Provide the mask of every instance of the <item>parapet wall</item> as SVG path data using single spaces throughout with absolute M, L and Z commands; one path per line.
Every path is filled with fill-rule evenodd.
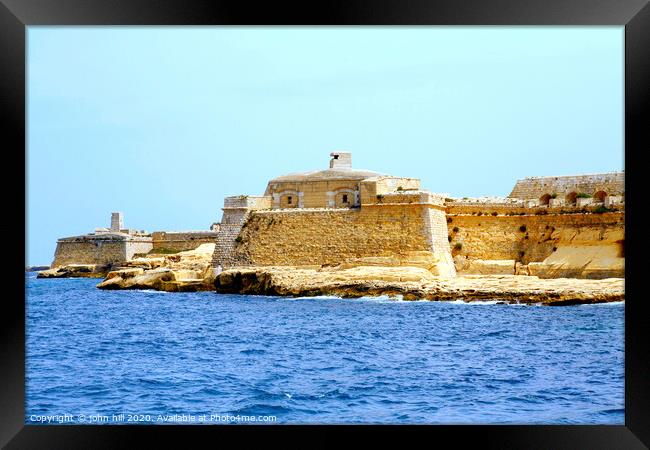
M 573 192 L 577 194 L 582 193 L 592 195 L 599 191 L 603 191 L 610 196 L 619 196 L 624 195 L 624 172 L 611 172 L 611 173 L 571 176 L 543 177 L 530 177 L 517 181 L 509 197 L 523 199 L 538 199 L 543 196 L 556 194 L 559 196 L 564 197 Z
M 403 194 L 409 193 L 410 194 L 419 195 L 420 180 L 415 178 L 403 178 L 384 176 L 367 178 L 360 183 L 360 200 L 361 204 L 378 203 L 384 196 L 396 193 Z
M 519 215 L 549 215 L 570 214 L 587 213 L 597 211 L 604 206 L 613 211 L 623 211 L 626 205 L 622 204 L 581 204 L 569 205 L 563 204 L 559 206 L 534 206 L 530 207 L 525 205 L 526 202 L 519 202 L 507 204 L 502 203 L 498 204 L 494 203 L 469 203 L 454 202 L 445 204 L 447 213 L 451 215 L 477 215 L 481 216 L 496 215 L 506 215 L 510 216 Z
M 241 195 L 237 196 L 232 196 L 224 198 L 224 208 L 237 208 L 260 209 L 266 209 L 271 208 L 271 202 L 272 200 L 270 196 L 256 196 Z
M 371 265 L 416 265 L 424 267 L 441 276 L 455 276 L 455 271 L 446 239 L 447 228 L 443 210 L 424 204 L 408 204 L 371 205 L 357 209 L 299 209 L 276 211 L 253 211 L 241 229 L 233 249 L 234 260 L 240 265 L 277 266 Z
M 193 231 L 171 232 L 158 231 L 151 234 L 152 240 L 153 250 L 164 250 L 183 251 L 192 250 L 205 243 L 215 243 L 218 231 Z

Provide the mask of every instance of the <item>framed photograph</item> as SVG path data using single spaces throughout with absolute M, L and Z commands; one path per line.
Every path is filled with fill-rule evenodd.
M 6 166 L 23 175 L 23 196 L 6 175 L 7 240 L 24 259 L 24 276 L 13 272 L 4 315 L 1 445 L 12 448 L 114 448 L 135 437 L 168 441 L 177 434 L 268 436 L 298 430 L 331 439 L 330 432 L 408 433 L 490 448 L 646 448 L 649 444 L 647 314 L 639 284 L 642 156 L 647 146 L 650 8 L 644 0 L 593 2 L 383 2 L 316 5 L 308 12 L 271 4 L 252 8 L 230 2 L 2 1 L 0 18 Z

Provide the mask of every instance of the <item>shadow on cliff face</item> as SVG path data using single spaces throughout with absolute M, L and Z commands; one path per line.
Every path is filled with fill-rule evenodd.
M 283 295 L 273 287 L 272 277 L 269 273 L 250 271 L 223 272 L 216 277 L 214 283 L 217 292 L 225 293 L 255 294 L 260 295 Z

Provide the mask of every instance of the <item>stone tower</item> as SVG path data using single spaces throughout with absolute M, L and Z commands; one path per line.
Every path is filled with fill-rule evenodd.
M 113 232 L 120 232 L 120 230 L 124 228 L 123 219 L 123 213 L 119 212 L 113 212 L 111 215 L 111 225 L 110 230 Z
M 334 152 L 330 153 L 331 158 L 330 161 L 330 166 L 329 164 L 330 169 L 351 169 L 352 167 L 351 156 L 351 152 Z

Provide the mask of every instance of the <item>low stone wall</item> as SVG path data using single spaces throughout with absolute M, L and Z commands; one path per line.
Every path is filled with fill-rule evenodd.
M 195 249 L 205 243 L 215 243 L 218 231 L 192 231 L 170 232 L 158 231 L 152 233 L 151 238 L 152 236 L 153 251 L 158 250 L 186 251 Z

